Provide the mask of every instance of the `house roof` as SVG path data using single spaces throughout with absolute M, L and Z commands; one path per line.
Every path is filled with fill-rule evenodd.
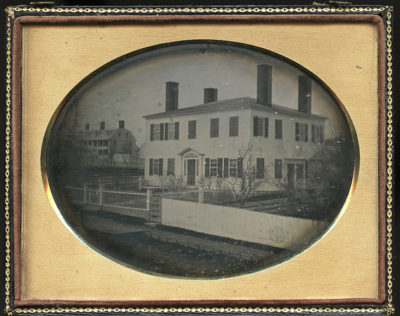
M 161 112 L 144 116 L 145 119 L 150 119 L 174 116 L 181 116 L 193 114 L 198 114 L 205 113 L 226 111 L 242 109 L 255 109 L 278 114 L 282 114 L 299 117 L 310 118 L 322 119 L 326 119 L 326 117 L 314 114 L 310 114 L 297 111 L 297 110 L 282 106 L 274 104 L 268 106 L 257 104 L 257 100 L 254 98 L 246 97 L 237 98 L 222 100 L 179 109 L 166 112 Z
M 112 129 L 96 130 L 84 131 L 82 137 L 83 139 L 88 140 L 107 140 L 111 138 L 114 134 L 121 130 L 130 132 L 129 130 L 122 128 L 118 128 L 120 129 Z

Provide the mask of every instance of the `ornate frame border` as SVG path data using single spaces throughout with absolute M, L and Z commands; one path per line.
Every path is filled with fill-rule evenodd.
M 393 236 L 392 232 L 393 208 L 393 113 L 392 58 L 392 18 L 393 6 L 355 6 L 349 5 L 332 7 L 316 4 L 312 6 L 221 6 L 174 7 L 170 6 L 148 7 L 62 7 L 15 6 L 7 8 L 6 35 L 6 69 L 5 164 L 5 198 L 4 202 L 5 232 L 5 309 L 6 315 L 43 314 L 92 314 L 99 313 L 103 314 L 144 313 L 158 314 L 163 313 L 203 313 L 242 314 L 249 313 L 260 314 L 267 313 L 300 314 L 304 313 L 345 314 L 357 313 L 366 314 L 394 314 L 395 310 L 393 304 Z M 48 17 L 61 16 L 117 16 L 121 14 L 136 16 L 146 16 L 156 14 L 160 16 L 177 15 L 240 15 L 246 14 L 271 15 L 297 15 L 301 14 L 320 15 L 345 14 L 349 15 L 360 14 L 371 14 L 378 15 L 383 19 L 384 25 L 385 79 L 384 83 L 385 101 L 385 158 L 386 183 L 385 202 L 385 267 L 385 282 L 386 300 L 383 305 L 338 305 L 324 306 L 238 307 L 107 307 L 14 307 L 12 302 L 13 296 L 12 286 L 14 281 L 12 276 L 13 256 L 13 215 L 12 162 L 13 158 L 12 145 L 13 132 L 12 127 L 12 103 L 15 97 L 12 91 L 12 86 L 19 78 L 12 73 L 13 58 L 12 53 L 13 25 L 16 18 L 22 16 L 44 16 Z

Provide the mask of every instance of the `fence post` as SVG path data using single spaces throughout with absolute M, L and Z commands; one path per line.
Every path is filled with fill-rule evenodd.
M 101 183 L 99 186 L 99 206 L 102 206 L 103 204 L 103 186 Z
M 146 196 L 146 210 L 149 211 L 150 211 L 150 204 L 152 192 L 151 189 L 147 189 Z
M 199 197 L 198 202 L 200 203 L 204 203 L 204 188 L 205 187 L 201 186 L 199 188 Z
M 85 206 L 87 203 L 87 189 L 88 185 L 86 182 L 83 187 L 83 202 Z

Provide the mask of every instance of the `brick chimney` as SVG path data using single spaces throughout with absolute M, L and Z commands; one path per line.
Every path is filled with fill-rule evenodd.
M 104 130 L 105 128 L 105 122 L 103 121 L 101 122 L 100 123 L 100 130 Z
M 272 104 L 272 66 L 265 64 L 261 64 L 257 66 L 257 103 L 263 105 L 267 106 L 271 106 Z
M 166 82 L 166 112 L 176 110 L 178 109 L 178 98 L 179 90 L 178 88 L 179 84 L 178 82 L 174 82 L 168 81 L 170 82 Z
M 204 91 L 204 103 L 208 103 L 217 101 L 218 91 L 216 88 L 205 88 Z
M 308 76 L 304 75 L 302 75 L 298 77 L 298 111 L 300 112 L 307 113 L 311 113 L 311 80 Z
M 119 123 L 119 128 L 122 129 L 124 128 L 124 120 L 120 120 Z

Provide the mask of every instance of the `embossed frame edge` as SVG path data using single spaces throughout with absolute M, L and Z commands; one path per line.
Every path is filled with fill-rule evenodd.
M 393 166 L 393 95 L 392 14 L 393 8 L 389 6 L 346 6 L 342 7 L 312 6 L 234 6 L 161 7 L 51 7 L 19 6 L 7 8 L 6 35 L 6 72 L 5 161 L 4 213 L 5 219 L 5 311 L 7 315 L 42 314 L 118 314 L 129 313 L 138 314 L 183 313 L 209 314 L 213 313 L 230 314 L 271 314 L 275 313 L 292 314 L 307 314 L 311 313 L 328 314 L 394 314 L 393 297 Z M 326 304 L 322 305 L 317 303 L 261 306 L 203 306 L 188 306 L 176 304 L 168 307 L 158 306 L 142 306 L 138 307 L 114 304 L 107 306 L 100 304 L 88 304 L 84 306 L 59 306 L 55 305 L 31 306 L 18 306 L 15 302 L 15 285 L 19 281 L 19 275 L 15 278 L 15 267 L 19 260 L 14 254 L 20 243 L 14 236 L 15 230 L 20 228 L 13 215 L 13 209 L 20 209 L 19 190 L 14 187 L 14 179 L 20 176 L 18 153 L 18 141 L 20 133 L 16 107 L 16 101 L 19 97 L 20 89 L 19 63 L 14 60 L 14 53 L 20 44 L 13 41 L 17 23 L 16 19 L 20 17 L 33 17 L 122 16 L 154 16 L 155 14 L 160 17 L 177 16 L 189 18 L 195 16 L 257 16 L 262 15 L 269 16 L 278 15 L 282 18 L 292 15 L 347 15 L 351 16 L 368 14 L 380 17 L 383 22 L 383 32 L 381 42 L 385 62 L 378 65 L 384 78 L 380 80 L 380 90 L 385 91 L 379 95 L 379 103 L 384 104 L 382 116 L 384 122 L 380 137 L 385 143 L 382 149 L 384 159 L 381 159 L 379 168 L 384 174 L 384 193 L 384 220 L 380 222 L 380 229 L 384 236 L 380 241 L 381 258 L 384 262 L 379 263 L 384 266 L 383 280 L 383 296 L 375 304 L 355 303 Z

